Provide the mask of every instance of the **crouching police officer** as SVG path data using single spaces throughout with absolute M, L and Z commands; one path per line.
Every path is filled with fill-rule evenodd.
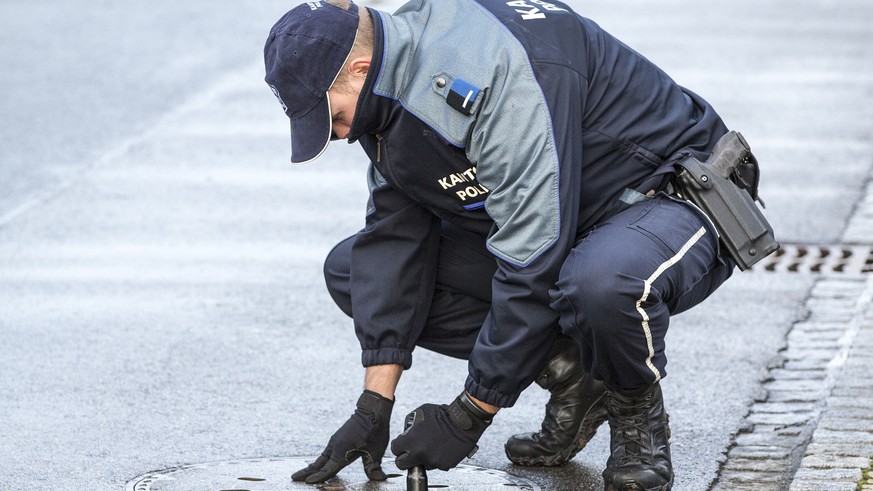
M 493 0 L 413 0 L 391 15 L 338 0 L 306 2 L 285 14 L 271 30 L 265 49 L 266 79 L 291 121 L 291 162 L 304 163 L 319 157 L 332 138 L 359 142 L 369 159 L 369 199 L 365 228 L 333 249 L 324 266 L 328 287 L 336 303 L 352 318 L 362 346 L 365 384 L 354 414 L 331 438 L 322 456 L 293 477 L 311 483 L 325 481 L 360 456 L 370 479 L 386 479 L 380 465 L 389 440 L 389 423 L 396 385 L 416 346 L 470 361 L 463 392 L 447 405 L 426 404 L 413 411 L 413 425 L 391 443 L 398 468 L 450 469 L 475 450 L 477 442 L 500 408 L 513 406 L 521 392 L 534 381 L 552 392 L 541 430 L 509 439 L 505 450 L 511 461 L 526 465 L 559 465 L 574 457 L 604 420 L 609 422 L 611 453 L 603 473 L 608 490 L 668 490 L 673 482 L 667 418 L 659 382 L 666 374 L 665 337 L 670 317 L 701 302 L 731 275 L 734 262 L 719 255 L 718 235 L 702 211 L 673 194 L 670 182 L 674 163 L 689 156 L 704 160 L 727 129 L 708 102 L 678 85 L 652 63 L 561 3 Z

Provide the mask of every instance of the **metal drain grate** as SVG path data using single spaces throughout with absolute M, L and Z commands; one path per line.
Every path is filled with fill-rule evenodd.
M 790 244 L 780 243 L 780 249 L 751 268 L 754 271 L 811 273 L 837 273 L 850 274 L 873 273 L 873 246 L 867 245 L 830 245 Z

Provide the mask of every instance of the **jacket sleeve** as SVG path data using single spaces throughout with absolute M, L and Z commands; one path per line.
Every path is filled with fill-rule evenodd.
M 365 228 L 356 234 L 351 253 L 351 295 L 355 330 L 362 347 L 362 362 L 364 366 L 387 364 L 398 364 L 409 369 L 412 361 L 411 353 L 427 319 L 434 287 L 439 240 L 439 223 L 437 218 L 406 195 L 392 187 L 371 164 L 368 174 L 370 197 Z
M 553 66 L 538 67 L 540 77 L 561 81 L 541 88 L 530 74 L 531 83 L 520 85 L 490 101 L 472 133 L 472 150 L 478 161 L 480 181 L 491 190 L 485 207 L 497 226 L 488 241 L 488 247 L 498 259 L 499 268 L 493 280 L 492 307 L 471 355 L 466 390 L 481 401 L 501 407 L 512 406 L 521 392 L 533 381 L 545 365 L 549 351 L 559 329 L 557 313 L 550 308 L 550 290 L 554 289 L 562 265 L 575 242 L 580 203 L 582 148 L 581 122 L 587 84 L 580 75 Z M 512 100 L 537 101 L 523 105 L 512 104 Z M 506 136 L 497 139 L 488 135 Z

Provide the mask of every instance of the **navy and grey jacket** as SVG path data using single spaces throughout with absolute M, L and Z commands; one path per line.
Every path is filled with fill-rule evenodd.
M 357 235 L 352 252 L 351 288 L 356 330 L 363 346 L 363 365 L 411 364 L 411 350 L 428 317 L 441 219 L 480 234 L 499 265 L 492 283 L 492 306 L 470 358 L 466 390 L 485 403 L 510 407 L 543 367 L 558 329 L 558 316 L 550 307 L 550 294 L 565 259 L 581 233 L 612 214 L 624 189 L 637 187 L 661 167 L 688 153 L 704 159 L 726 128 L 709 103 L 681 87 L 648 60 L 560 2 L 485 0 L 413 0 L 392 15 L 373 10 L 376 45 L 372 64 L 355 115 L 349 139 L 359 141 L 371 160 L 369 175 L 371 195 L 365 228 Z

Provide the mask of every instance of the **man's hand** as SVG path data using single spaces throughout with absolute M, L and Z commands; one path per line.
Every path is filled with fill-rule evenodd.
M 334 476 L 342 469 L 361 457 L 367 477 L 371 480 L 382 481 L 388 478 L 381 468 L 381 461 L 389 442 L 390 418 L 394 401 L 381 396 L 373 391 L 365 390 L 358 400 L 356 410 L 350 418 L 330 439 L 326 448 L 317 460 L 305 468 L 292 475 L 292 481 L 304 481 L 310 484 L 323 482 Z
M 412 425 L 392 442 L 391 448 L 396 457 L 396 464 L 399 469 L 408 469 L 417 465 L 421 465 L 428 469 L 450 470 L 466 457 L 472 456 L 478 448 L 476 444 L 491 422 L 493 415 L 478 407 L 463 393 L 449 405 L 424 404 L 407 416 L 407 420 L 412 419 Z

